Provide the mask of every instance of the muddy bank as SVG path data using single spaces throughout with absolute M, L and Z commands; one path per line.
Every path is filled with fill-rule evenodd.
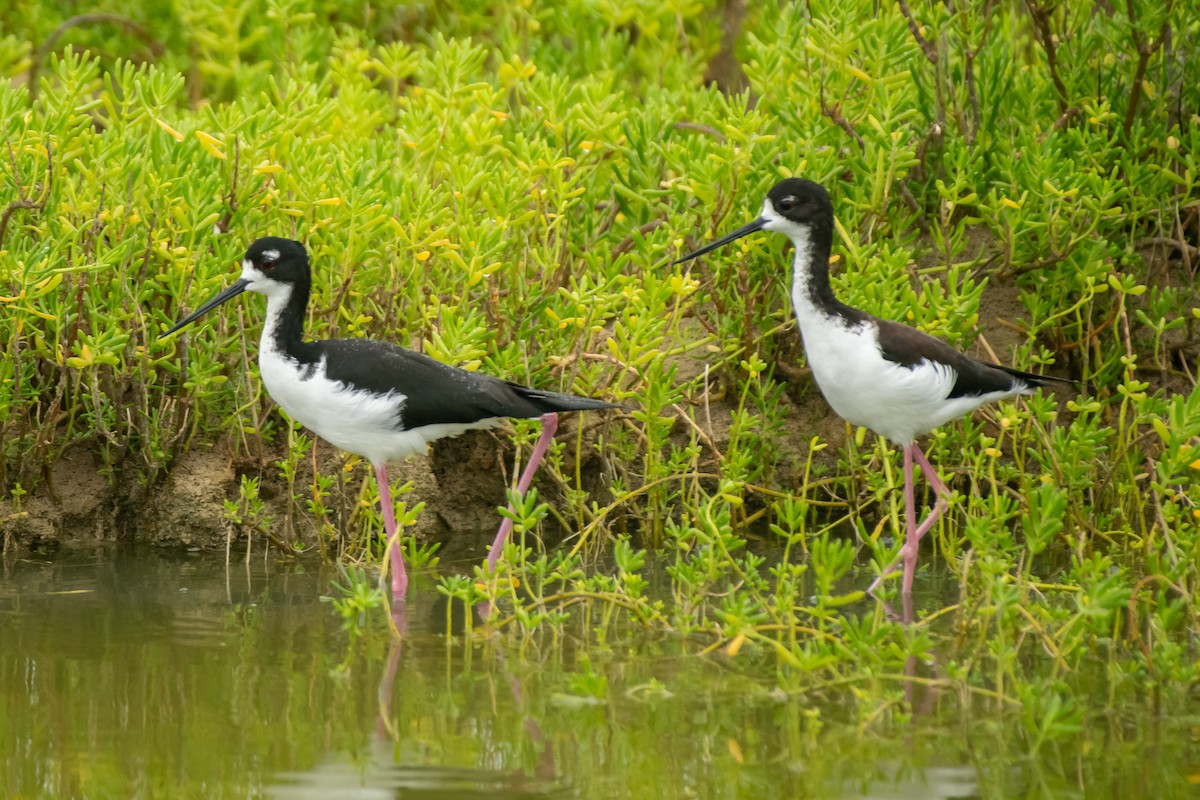
M 82 444 L 69 449 L 34 492 L 15 502 L 11 497 L 0 501 L 0 531 L 5 549 L 48 552 L 63 547 L 82 547 L 115 542 L 142 543 L 202 550 L 244 547 L 248 528 L 232 522 L 226 511 L 226 501 L 238 503 L 243 476 L 256 477 L 273 533 L 306 546 L 315 546 L 318 526 L 303 504 L 313 493 L 313 457 L 305 457 L 298 465 L 293 497 L 278 465 L 285 455 L 283 446 L 269 447 L 259 458 L 236 454 L 231 439 L 208 445 L 194 445 L 173 463 L 170 473 L 148 485 L 142 476 L 107 477 L 96 452 Z M 424 501 L 426 508 L 409 532 L 422 541 L 443 542 L 454 540 L 455 547 L 485 552 L 500 520 L 495 507 L 503 501 L 515 451 L 504 429 L 496 432 L 472 432 L 436 443 L 426 455 L 388 464 L 393 487 L 412 481 L 413 491 L 396 496 L 411 505 Z M 368 465 L 360 461 L 354 468 L 347 468 L 348 457 L 318 439 L 315 459 L 318 474 L 335 477 L 327 499 L 326 523 L 343 529 L 350 524 L 365 483 L 375 482 Z M 584 488 L 603 493 L 600 461 L 585 444 Z M 556 483 L 540 473 L 534 485 L 551 503 L 562 499 Z M 570 422 L 561 429 L 572 460 L 575 437 Z

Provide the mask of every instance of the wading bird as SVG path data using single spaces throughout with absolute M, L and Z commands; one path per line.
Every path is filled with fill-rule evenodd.
M 835 413 L 854 425 L 865 427 L 903 447 L 906 536 L 898 559 L 880 574 L 867 591 L 872 592 L 903 561 L 903 594 L 910 594 L 921 539 L 947 508 L 949 492 L 916 442 L 916 438 L 989 402 L 1030 392 L 1051 382 L 1071 382 L 978 361 L 962 354 L 945 343 L 912 327 L 878 318 L 841 302 L 833 295 L 828 270 L 834 226 L 833 206 L 823 186 L 805 179 L 788 178 L 771 188 L 758 218 L 727 235 L 675 261 L 680 264 L 759 230 L 786 234 L 794 246 L 792 299 L 809 366 L 818 386 Z M 918 465 L 939 499 L 924 521 L 916 523 L 914 493 L 915 470 Z
M 501 424 L 505 418 L 541 418 L 542 430 L 518 483 L 517 492 L 524 494 L 555 433 L 558 412 L 621 408 L 613 403 L 534 389 L 455 367 L 389 343 L 363 339 L 303 340 L 303 326 L 311 289 L 310 257 L 300 241 L 264 236 L 251 244 L 243 258 L 241 278 L 159 336 L 166 337 L 245 291 L 267 295 L 267 313 L 260 340 L 258 360 L 262 380 L 270 396 L 289 416 L 338 448 L 367 458 L 374 467 L 389 550 L 393 600 L 404 598 L 407 582 L 386 469 L 386 462 L 424 452 L 431 441 Z M 498 530 L 487 559 L 489 568 L 494 568 L 513 524 L 506 516 Z

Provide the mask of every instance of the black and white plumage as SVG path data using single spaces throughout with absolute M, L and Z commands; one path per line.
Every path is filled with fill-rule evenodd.
M 759 217 L 743 227 L 677 260 L 682 263 L 756 231 L 783 232 L 794 244 L 792 300 L 809 365 L 817 385 L 834 411 L 850 423 L 870 429 L 904 448 L 906 539 L 900 555 L 904 565 L 903 593 L 910 593 L 920 539 L 945 510 L 948 491 L 916 443 L 917 437 L 988 402 L 1032 392 L 1036 388 L 1059 380 L 975 360 L 924 332 L 899 323 L 880 319 L 839 301 L 833 294 L 828 271 L 835 218 L 830 198 L 821 184 L 793 177 L 777 183 L 768 194 Z M 914 513 L 914 461 L 940 497 L 934 509 L 918 526 Z M 872 592 L 900 561 L 887 568 L 869 588 Z
M 387 461 L 423 453 L 430 442 L 473 429 L 491 428 L 508 418 L 542 418 L 543 430 L 517 486 L 524 493 L 556 430 L 558 412 L 620 408 L 608 402 L 538 390 L 451 366 L 392 344 L 364 339 L 304 340 L 303 326 L 311 289 L 309 255 L 300 241 L 264 236 L 250 245 L 242 262 L 241 278 L 161 335 L 168 336 L 246 290 L 267 296 L 267 312 L 261 336 L 258 360 L 262 379 L 270 396 L 289 416 L 338 448 L 367 458 L 375 466 L 391 559 L 393 597 L 403 598 L 407 584 L 385 467 Z M 504 519 L 487 559 L 493 568 L 513 523 Z

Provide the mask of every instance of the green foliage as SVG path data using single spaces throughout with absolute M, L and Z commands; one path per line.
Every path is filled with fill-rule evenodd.
M 185 3 L 110 6 L 127 21 L 68 25 L 56 4 L 26 4 L 0 12 L 0 114 L 6 137 L 0 160 L 0 488 L 7 497 L 31 491 L 70 444 L 89 444 L 112 477 L 156 481 L 196 439 L 223 437 L 236 452 L 273 453 L 288 491 L 288 549 L 314 541 L 328 557 L 382 561 L 374 489 L 357 459 L 347 461 L 361 487 L 347 514 L 335 510 L 343 473 L 299 477 L 308 442 L 273 410 L 251 366 L 258 310 L 250 300 L 165 343 L 155 337 L 227 279 L 248 240 L 269 233 L 305 239 L 316 265 L 311 335 L 377 336 L 516 381 L 621 401 L 631 412 L 587 418 L 597 429 L 552 453 L 544 480 L 562 494 L 513 498 L 518 531 L 497 574 L 443 577 L 441 592 L 469 603 L 487 602 L 500 629 L 575 631 L 604 646 L 617 619 L 702 639 L 707 647 L 773 659 L 789 691 L 876 679 L 941 649 L 948 682 L 1003 702 L 1018 700 L 1041 748 L 1078 725 L 1079 710 L 1060 680 L 1103 652 L 1119 694 L 1164 677 L 1176 688 L 1198 679 L 1190 652 L 1200 583 L 1200 394 L 1196 389 L 1198 119 L 1186 98 L 1200 77 L 1188 47 L 1198 30 L 1187 3 L 969 0 L 949 5 L 829 1 L 750 5 L 739 22 L 718 2 L 447 3 L 373 6 L 332 1 Z M 897 548 L 900 476 L 890 448 L 819 420 L 824 413 L 796 347 L 779 242 L 760 236 L 680 272 L 668 259 L 751 214 L 772 182 L 795 173 L 822 181 L 836 198 L 835 285 L 844 300 L 1002 361 L 1080 379 L 1087 390 L 1003 404 L 933 433 L 928 448 L 956 495 L 923 560 L 957 598 L 950 632 L 933 623 L 943 611 L 907 627 L 855 605 L 868 557 L 877 571 Z M 747 93 L 724 93 L 704 82 L 723 56 L 740 65 Z M 256 485 L 246 484 L 229 518 L 263 530 Z M 576 536 L 571 549 L 541 553 L 537 533 L 552 518 Z M 664 562 L 667 587 L 653 593 L 642 567 L 648 557 Z M 604 696 L 585 661 L 572 694 Z M 430 551 L 406 544 L 418 563 L 434 564 Z M 410 526 L 421 508 L 404 505 L 397 515 Z M 742 26 L 729 53 L 725 25 Z
M 246 558 L 249 559 L 252 541 L 255 535 L 266 536 L 280 546 L 285 546 L 282 540 L 278 538 L 274 532 L 274 518 L 267 510 L 266 502 L 261 498 L 258 480 L 247 476 L 242 476 L 239 486 L 239 497 L 237 501 L 224 500 L 224 510 L 225 518 L 234 528 L 244 530 L 247 543 Z M 232 546 L 231 538 L 226 545 L 227 555 Z
M 355 635 L 361 632 L 369 614 L 375 610 L 387 607 L 387 594 L 383 589 L 367 578 L 364 569 L 351 566 L 341 569 L 341 582 L 333 581 L 332 584 L 337 596 L 322 596 L 320 599 L 331 604 L 342 619 L 344 629 Z

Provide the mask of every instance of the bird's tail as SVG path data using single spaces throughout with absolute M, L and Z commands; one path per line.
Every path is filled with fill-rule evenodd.
M 536 409 L 538 414 L 572 411 L 586 411 L 608 409 L 624 409 L 622 405 L 595 399 L 540 390 L 515 384 L 510 384 L 514 391 Z
M 1076 386 L 1087 386 L 1079 381 L 1038 374 L 1000 365 L 991 365 L 1016 378 L 1023 381 L 1031 387 Z

